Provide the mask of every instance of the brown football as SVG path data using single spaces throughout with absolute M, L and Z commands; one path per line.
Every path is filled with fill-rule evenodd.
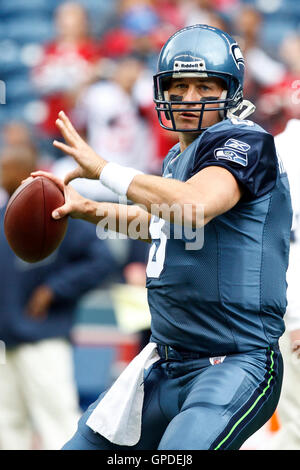
M 68 221 L 67 217 L 57 220 L 52 218 L 52 211 L 64 204 L 64 195 L 55 183 L 43 176 L 39 176 L 22 184 L 17 189 L 11 197 L 7 205 L 4 222 L 4 229 L 7 240 L 10 246 L 16 255 L 23 260 L 30 263 L 34 263 L 42 260 L 50 255 L 61 243 L 65 235 L 67 227 Z

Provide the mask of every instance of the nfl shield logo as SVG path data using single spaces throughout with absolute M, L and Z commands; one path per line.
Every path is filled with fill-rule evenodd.
M 209 360 L 212 366 L 213 365 L 217 365 L 223 362 L 226 357 L 227 356 L 220 356 L 216 357 L 213 357 L 209 358 Z

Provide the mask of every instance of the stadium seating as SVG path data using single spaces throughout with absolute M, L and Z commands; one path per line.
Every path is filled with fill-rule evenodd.
M 7 1 L 1 1 L 1 9 L 0 18 L 5 20 L 10 17 L 15 18 L 18 16 L 25 17 L 26 15 L 30 15 L 34 12 L 38 12 L 48 14 L 46 15 L 52 14 L 53 11 L 60 2 L 57 0 L 46 1 L 44 0 L 26 0 L 28 1 L 20 0 L 11 0 Z
M 13 40 L 17 41 L 19 44 L 23 44 L 31 42 L 43 42 L 43 43 L 52 39 L 54 35 L 53 23 L 49 17 L 42 15 L 38 13 L 33 13 L 30 15 L 21 15 L 17 17 L 13 17 L 6 20 L 6 37 Z
M 7 2 L 1 1 L 0 18 L 0 67 L 1 79 L 7 82 L 7 103 L 11 108 L 15 102 L 17 112 L 13 112 L 12 108 L 7 109 L 8 117 L 11 113 L 16 116 L 20 102 L 28 102 L 34 98 L 32 87 L 24 82 L 24 76 L 29 82 L 29 77 L 26 70 L 28 64 L 23 64 L 21 51 L 23 46 L 29 44 L 41 44 L 51 40 L 54 36 L 53 17 L 55 9 L 61 2 L 57 0 L 46 1 L 42 0 L 11 0 Z M 264 14 L 265 22 L 261 39 L 265 47 L 269 52 L 278 46 L 284 37 L 290 32 L 298 29 L 300 22 L 300 2 L 296 0 L 271 0 L 267 3 L 260 0 L 243 0 L 243 3 L 257 7 Z M 80 0 L 80 3 L 86 7 L 91 21 L 92 32 L 99 37 L 113 23 L 117 0 L 108 1 L 102 0 Z M 2 122 L 5 112 L 0 110 L 0 122 Z
M 37 98 L 36 92 L 30 82 L 29 69 L 30 64 L 24 62 L 22 54 L 25 45 L 40 45 L 53 39 L 55 35 L 53 19 L 56 7 L 62 3 L 60 0 L 11 0 L 7 2 L 1 1 L 0 14 L 0 79 L 6 83 L 6 104 L 4 109 L 0 107 L 0 123 L 13 119 L 27 120 L 32 125 L 29 115 L 24 108 L 20 107 L 20 103 L 28 103 Z M 86 7 L 91 21 L 92 32 L 98 36 L 106 29 L 115 10 L 116 0 L 107 1 L 103 0 L 80 0 L 82 4 Z

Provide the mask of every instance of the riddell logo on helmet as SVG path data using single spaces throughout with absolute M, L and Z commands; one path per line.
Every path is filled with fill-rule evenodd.
M 173 67 L 174 72 L 180 72 L 188 70 L 189 72 L 190 70 L 197 71 L 205 71 L 206 69 L 205 61 L 201 58 L 200 60 L 192 62 L 183 61 L 177 60 L 174 63 L 174 69 Z

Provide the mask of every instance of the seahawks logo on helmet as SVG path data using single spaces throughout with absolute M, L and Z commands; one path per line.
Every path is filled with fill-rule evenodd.
M 238 69 L 240 69 L 242 65 L 244 67 L 245 65 L 244 58 L 241 50 L 237 43 L 231 45 L 231 52 L 236 65 Z

